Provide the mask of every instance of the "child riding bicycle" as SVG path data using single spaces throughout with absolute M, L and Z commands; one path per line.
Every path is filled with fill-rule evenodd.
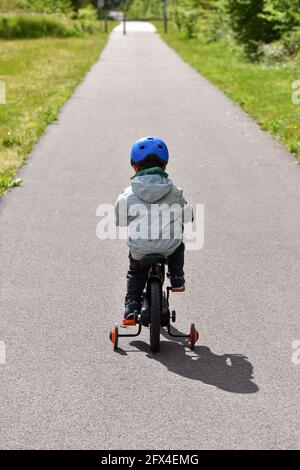
M 142 262 L 143 257 L 149 254 L 159 254 L 167 258 L 167 262 L 172 290 L 176 292 L 181 292 L 185 291 L 184 266 L 184 256 L 183 225 L 193 219 L 192 207 L 183 196 L 183 191 L 172 182 L 165 171 L 169 158 L 169 154 L 167 146 L 160 138 L 147 137 L 139 140 L 133 145 L 131 153 L 131 164 L 135 172 L 131 180 L 131 185 L 118 197 L 115 207 L 116 226 L 128 226 L 129 234 L 128 242 L 129 252 L 129 268 L 127 274 L 127 292 L 125 298 L 124 318 L 141 309 L 142 295 L 149 273 L 149 267 Z

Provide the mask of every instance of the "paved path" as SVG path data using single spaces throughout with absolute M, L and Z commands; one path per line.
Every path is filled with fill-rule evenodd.
M 299 448 L 299 367 L 292 362 L 292 341 L 299 340 L 300 274 L 300 172 L 292 157 L 215 88 L 188 66 L 152 32 L 132 32 L 125 37 L 119 32 L 113 32 L 103 54 L 63 109 L 57 122 L 50 126 L 20 173 L 25 183 L 7 194 L 0 202 L 1 266 L 1 312 L 0 339 L 6 343 L 6 365 L 0 365 L 1 383 L 0 448 Z M 200 343 L 193 354 L 178 341 L 163 340 L 160 355 L 152 356 L 149 352 L 147 330 L 135 341 L 123 341 L 121 354 L 114 353 L 108 340 L 108 332 L 113 321 L 119 318 L 124 292 L 127 250 L 123 241 L 99 241 L 95 234 L 97 206 L 103 202 L 113 202 L 120 191 L 127 186 L 131 172 L 128 162 L 129 147 L 136 138 L 148 134 L 160 135 L 169 143 L 171 155 L 169 172 L 193 203 L 205 203 L 205 245 L 202 251 L 188 253 L 186 261 L 187 293 L 173 299 L 178 312 L 178 329 L 185 329 L 194 318 L 200 330 Z

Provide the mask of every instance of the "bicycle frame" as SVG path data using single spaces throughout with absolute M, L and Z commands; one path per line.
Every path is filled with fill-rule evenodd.
M 150 314 L 150 300 L 151 302 L 150 289 L 151 283 L 158 282 L 160 286 L 160 295 L 161 327 L 167 327 L 168 334 L 172 337 L 177 338 L 189 338 L 192 350 L 198 338 L 194 339 L 191 332 L 194 327 L 194 324 L 191 325 L 191 329 L 189 334 L 176 334 L 171 331 L 171 320 L 175 323 L 176 317 L 176 313 L 174 309 L 170 314 L 169 303 L 170 292 L 172 291 L 172 287 L 167 286 L 166 293 L 163 288 L 165 277 L 165 263 L 160 261 L 149 263 L 149 273 L 147 282 L 143 296 L 144 296 L 143 303 L 140 313 L 136 312 L 133 319 L 123 320 L 123 327 L 134 326 L 138 325 L 138 330 L 134 333 L 119 333 L 117 328 L 117 337 L 136 337 L 140 335 L 143 326 L 149 326 L 151 321 Z

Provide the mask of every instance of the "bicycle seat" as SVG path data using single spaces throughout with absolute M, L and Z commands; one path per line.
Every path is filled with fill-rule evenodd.
M 167 258 L 162 255 L 158 254 L 147 254 L 149 255 L 145 255 L 141 260 L 143 264 L 162 264 L 166 264 L 167 260 L 165 259 Z

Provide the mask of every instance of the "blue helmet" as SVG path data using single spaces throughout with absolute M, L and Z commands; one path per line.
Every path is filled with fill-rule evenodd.
M 164 141 L 158 138 L 152 137 L 146 137 L 136 141 L 132 148 L 131 153 L 131 164 L 143 164 L 150 160 L 157 160 L 160 164 L 168 164 L 169 154 L 167 146 Z

